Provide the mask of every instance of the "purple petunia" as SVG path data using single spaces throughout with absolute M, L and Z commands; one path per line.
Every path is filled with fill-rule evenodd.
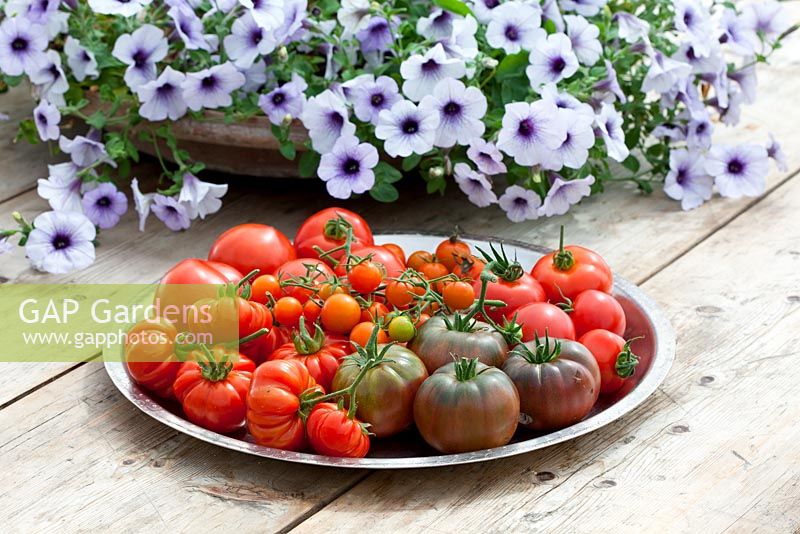
M 434 41 L 446 39 L 452 35 L 453 31 L 453 24 L 455 17 L 451 12 L 443 9 L 436 9 L 428 17 L 421 17 L 417 20 L 416 29 L 417 34 Z
M 588 160 L 589 150 L 595 143 L 595 137 L 593 127 L 594 117 L 569 109 L 560 110 L 561 119 L 566 125 L 566 139 L 554 152 L 554 158 L 542 167 L 551 170 L 559 170 L 564 166 L 574 169 L 579 169 Z
M 595 176 L 589 175 L 581 179 L 565 180 L 557 174 L 539 210 L 539 214 L 547 217 L 565 214 L 573 204 L 578 203 L 582 198 L 587 197 L 591 194 L 591 185 L 595 183 Z
M 257 25 L 266 31 L 270 31 L 279 27 L 283 24 L 285 15 L 284 10 L 283 0 L 239 0 L 240 4 L 247 8 Z
M 224 38 L 223 43 L 226 52 L 238 68 L 245 69 L 251 66 L 260 55 L 265 55 L 273 51 L 276 46 L 274 34 L 260 27 L 250 13 L 246 13 L 234 21 L 231 28 L 231 33 Z
M 483 24 L 487 24 L 491 20 L 494 9 L 501 5 L 501 0 L 470 0 L 470 4 L 472 12 L 477 20 Z
M 394 40 L 394 30 L 398 25 L 398 21 L 394 20 L 391 26 L 387 18 L 375 16 L 370 19 L 366 26 L 356 33 L 356 37 L 360 43 L 361 51 L 366 54 L 376 52 L 383 52 L 389 49 Z
M 150 121 L 157 121 L 167 119 L 176 120 L 185 114 L 187 110 L 187 104 L 184 99 L 181 87 L 185 80 L 185 75 L 167 66 L 157 79 L 146 83 L 140 86 L 137 92 L 140 101 L 139 114 Z
M 433 48 L 429 49 L 424 55 L 416 54 L 403 61 L 400 67 L 400 72 L 404 80 L 402 87 L 403 92 L 411 101 L 418 102 L 425 96 L 431 93 L 438 82 L 446 78 L 460 78 L 465 75 L 466 69 L 464 61 L 457 58 L 448 58 L 441 44 L 436 44 Z
M 774 161 L 778 170 L 782 172 L 787 172 L 789 168 L 788 166 L 787 157 L 781 146 L 771 133 L 769 135 L 769 141 L 766 147 L 768 157 Z
M 78 173 L 80 168 L 72 162 L 67 162 L 48 166 L 49 176 L 45 179 L 37 179 L 37 192 L 41 198 L 46 199 L 54 211 L 82 211 L 80 191 L 81 193 L 82 180 Z
M 539 214 L 538 208 L 541 206 L 541 198 L 534 191 L 526 189 L 517 185 L 513 185 L 508 187 L 499 199 L 498 203 L 512 222 L 521 222 L 525 220 L 530 220 L 538 218 Z
M 487 111 L 487 101 L 481 90 L 476 87 L 467 87 L 459 80 L 449 78 L 441 81 L 434 87 L 432 94 L 424 97 L 420 103 L 419 109 L 424 114 L 430 113 L 439 115 L 439 124 L 436 131 L 434 145 L 438 147 L 451 147 L 457 144 L 462 145 L 467 145 L 475 139 L 481 137 L 485 130 L 485 125 L 481 120 Z
M 730 47 L 732 51 L 743 56 L 750 56 L 755 53 L 760 43 L 758 36 L 750 24 L 732 9 L 726 8 L 723 12 L 719 23 L 720 31 L 719 42 L 726 46 Z
M 34 229 L 30 233 L 24 248 L 32 266 L 38 270 L 56 274 L 63 274 L 87 267 L 95 260 L 95 248 L 93 242 L 96 236 L 96 228 L 84 214 L 74 211 L 50 211 L 38 215 L 33 222 Z
M 176 32 L 183 42 L 186 49 L 191 50 L 202 50 L 210 52 L 212 47 L 209 41 L 203 33 L 204 29 L 202 20 L 188 4 L 180 3 L 175 3 L 169 10 L 167 14 L 172 19 Z
M 93 53 L 81 45 L 78 40 L 74 39 L 72 36 L 68 36 L 65 41 L 64 46 L 64 51 L 67 57 L 67 62 L 73 75 L 77 81 L 82 81 L 87 78 L 96 78 L 99 74 L 97 62 Z
M 61 58 L 58 52 L 49 49 L 42 58 L 37 66 L 29 74 L 30 81 L 35 84 L 38 91 L 42 98 L 44 98 L 58 105 L 65 104 L 63 95 L 69 88 L 69 84 L 61 66 Z
M 493 143 L 488 142 L 481 138 L 477 138 L 472 140 L 467 151 L 467 155 L 471 161 L 475 163 L 479 171 L 488 175 L 494 175 L 507 172 L 506 166 L 503 162 L 503 155 Z
M 230 106 L 232 102 L 231 93 L 245 85 L 245 75 L 239 72 L 229 61 L 197 72 L 187 74 L 181 86 L 184 100 L 189 108 L 195 111 L 202 109 L 213 109 Z
M 288 115 L 295 119 L 301 115 L 306 100 L 304 92 L 307 87 L 305 80 L 300 76 L 293 72 L 292 80 L 276 88 L 264 95 L 260 95 L 258 102 L 261 109 L 267 116 L 272 124 L 280 125 Z
M 189 228 L 191 224 L 191 220 L 185 206 L 178 201 L 175 197 L 156 194 L 152 198 L 152 204 L 150 208 L 155 215 L 160 220 L 172 231 L 181 231 Z
M 127 211 L 128 203 L 126 196 L 111 182 L 102 182 L 97 187 L 85 193 L 82 202 L 82 206 L 84 212 L 91 222 L 101 229 L 107 229 L 112 228 L 117 225 L 122 215 Z
M 318 95 L 309 99 L 304 106 L 300 118 L 307 130 L 315 151 L 322 154 L 329 152 L 340 137 L 355 135 L 355 126 L 349 119 L 348 109 L 342 99 L 331 90 L 326 90 Z
M 381 111 L 375 133 L 376 137 L 384 141 L 384 150 L 392 157 L 404 157 L 414 154 L 423 154 L 432 149 L 436 135 L 436 130 L 440 120 L 438 115 L 430 113 L 426 114 L 410 101 L 402 100 L 393 105 L 391 109 Z
M 763 146 L 751 144 L 741 144 L 736 146 L 726 145 L 717 145 L 711 148 L 706 158 L 705 167 L 706 172 L 714 177 L 714 182 L 720 194 L 725 197 L 738 198 L 745 196 L 755 197 L 763 194 L 765 187 L 765 181 L 769 168 L 767 151 Z
M 350 95 L 354 113 L 359 120 L 377 125 L 380 111 L 386 109 L 390 109 L 394 104 L 402 99 L 396 82 L 391 78 L 387 76 L 381 76 L 374 80 L 359 84 L 351 90 Z
M 568 15 L 564 17 L 566 23 L 567 33 L 572 45 L 572 48 L 580 63 L 587 66 L 594 65 L 602 55 L 602 46 L 599 40 L 599 28 L 595 25 L 588 22 L 584 17 L 575 15 Z
M 607 150 L 609 156 L 617 161 L 624 161 L 628 156 L 630 152 L 625 142 L 625 137 L 622 128 L 623 120 L 622 115 L 609 104 L 603 104 L 600 112 L 597 116 L 595 121 L 601 135 L 605 142 Z
M 457 163 L 454 168 L 454 179 L 462 191 L 467 195 L 470 202 L 479 207 L 485 207 L 498 202 L 498 198 L 492 189 L 492 182 L 484 175 L 475 171 L 468 165 L 464 163 Z
M 24 73 L 31 74 L 42 60 L 48 43 L 46 31 L 43 26 L 26 21 L 23 17 L 7 17 L 0 24 L 0 71 L 9 76 L 18 76 Z
M 112 166 L 116 166 L 115 162 L 109 157 L 104 145 L 100 140 L 100 136 L 99 132 L 95 130 L 91 130 L 86 136 L 77 135 L 71 140 L 63 136 L 59 140 L 59 147 L 63 153 L 70 154 L 73 162 L 80 167 L 87 167 L 98 161 L 101 161 Z
M 664 186 L 664 191 L 666 195 L 675 200 L 680 200 L 682 209 L 687 211 L 698 207 L 711 198 L 714 180 L 705 170 L 705 160 L 702 154 L 681 149 L 673 149 L 670 153 L 670 170 L 665 179 Z
M 606 70 L 606 77 L 595 83 L 593 89 L 599 93 L 600 99 L 612 104 L 615 98 L 621 102 L 625 102 L 627 99 L 618 81 L 617 75 L 612 63 L 607 58 L 604 62 Z
M 156 63 L 165 58 L 168 51 L 168 42 L 162 31 L 154 25 L 144 24 L 132 33 L 118 36 L 111 54 L 128 66 L 124 76 L 124 81 L 135 92 L 141 85 L 156 79 L 157 75 Z
M 525 166 L 541 164 L 549 165 L 559 158 L 552 153 L 561 146 L 566 138 L 566 127 L 559 114 L 559 109 L 552 103 L 542 100 L 530 104 L 523 102 L 506 104 L 501 129 L 498 136 L 497 147 L 513 158 L 517 164 Z
M 182 185 L 178 200 L 186 209 L 190 219 L 194 219 L 199 216 L 202 219 L 209 215 L 218 212 L 222 205 L 221 198 L 228 192 L 228 184 L 219 184 L 202 181 L 193 174 L 186 172 L 182 178 Z
M 545 40 L 541 40 L 530 53 L 530 64 L 525 71 L 535 91 L 547 83 L 557 83 L 564 79 L 568 79 L 577 72 L 579 65 L 578 60 L 572 49 L 571 41 L 568 36 L 559 32 L 548 36 Z
M 325 182 L 327 190 L 332 197 L 340 199 L 347 199 L 353 194 L 361 194 L 371 189 L 376 181 L 373 169 L 378 163 L 379 157 L 377 149 L 369 143 L 362 143 L 354 136 L 350 135 L 339 138 L 330 152 L 322 155 L 318 171 L 319 178 Z
M 150 4 L 152 0 L 88 0 L 89 5 L 95 13 L 110 15 L 118 15 L 124 17 L 130 17 L 138 14 L 143 7 Z
M 590 17 L 598 14 L 601 8 L 605 6 L 608 0 L 560 0 L 559 4 L 562 10 L 567 11 L 573 11 L 583 16 Z
M 39 103 L 33 111 L 33 117 L 39 136 L 42 141 L 53 140 L 58 140 L 60 136 L 60 130 L 59 125 L 61 118 L 61 114 L 56 106 L 43 99 Z
M 491 48 L 502 49 L 508 54 L 518 53 L 522 50 L 532 50 L 536 43 L 546 37 L 546 32 L 541 27 L 541 15 L 538 7 L 517 1 L 511 1 L 502 4 L 491 11 L 490 20 L 486 28 L 486 39 Z
M 642 84 L 642 92 L 654 91 L 660 93 L 667 93 L 680 82 L 679 81 L 687 78 L 690 74 L 692 69 L 690 65 L 670 58 L 657 51 L 653 56 L 651 60 L 651 64 Z

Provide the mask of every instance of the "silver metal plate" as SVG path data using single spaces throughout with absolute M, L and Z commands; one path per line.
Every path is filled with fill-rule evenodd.
M 533 451 L 572 439 L 603 427 L 633 410 L 655 391 L 665 378 L 675 358 L 675 334 L 668 320 L 656 304 L 632 283 L 615 275 L 614 293 L 624 308 L 627 319 L 626 338 L 644 336 L 632 344 L 633 351 L 641 358 L 636 374 L 615 394 L 601 397 L 591 412 L 583 421 L 556 432 L 541 434 L 519 429 L 511 443 L 502 447 L 468 453 L 441 455 L 426 445 L 416 431 L 412 429 L 400 435 L 381 440 L 373 439 L 368 457 L 360 459 L 338 458 L 273 449 L 253 443 L 243 430 L 240 435 L 222 435 L 202 428 L 182 418 L 179 405 L 155 399 L 131 380 L 124 365 L 119 362 L 104 362 L 107 373 L 120 392 L 138 408 L 151 417 L 183 433 L 219 446 L 257 456 L 306 464 L 352 468 L 385 469 L 430 467 L 473 463 L 507 457 Z M 515 241 L 473 236 L 462 236 L 473 246 L 487 247 L 489 242 L 503 242 L 510 256 L 516 255 L 527 271 L 548 249 Z M 396 243 L 409 253 L 416 250 L 433 250 L 445 236 L 414 233 L 376 234 L 376 243 Z

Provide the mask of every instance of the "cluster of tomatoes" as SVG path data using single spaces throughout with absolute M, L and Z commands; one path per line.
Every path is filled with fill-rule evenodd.
M 612 273 L 603 258 L 586 248 L 563 245 L 563 229 L 559 249 L 541 258 L 529 273 L 499 245 L 475 249 L 456 235 L 441 242 L 435 250 L 407 253 L 396 244 L 375 244 L 371 229 L 359 215 L 341 208 L 327 208 L 304 221 L 293 242 L 273 227 L 249 223 L 229 229 L 214 242 L 207 259 L 185 259 L 168 272 L 161 281 L 159 296 L 168 299 L 170 288 L 186 284 L 216 284 L 224 289 L 199 300 L 217 315 L 233 316 L 238 326 L 238 342 L 210 344 L 183 343 L 183 333 L 193 331 L 194 325 L 163 319 L 136 324 L 131 333 L 159 333 L 163 343 L 128 342 L 125 357 L 132 379 L 157 395 L 180 403 L 188 420 L 219 433 L 235 433 L 245 428 L 255 442 L 270 447 L 296 451 L 310 448 L 321 455 L 365 457 L 372 438 L 386 438 L 415 426 L 427 443 L 442 453 L 466 452 L 508 444 L 519 426 L 539 431 L 555 430 L 585 418 L 601 394 L 619 390 L 639 362 L 625 339 L 626 315 L 612 293 Z

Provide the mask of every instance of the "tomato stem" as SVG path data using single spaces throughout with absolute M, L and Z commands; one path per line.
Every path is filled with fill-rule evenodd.
M 547 327 L 545 329 L 545 338 L 543 343 L 537 332 L 534 332 L 534 348 L 532 351 L 527 342 L 517 345 L 513 351 L 520 355 L 531 364 L 543 364 L 551 361 L 557 358 L 561 352 L 561 342 L 557 339 L 553 339 L 552 349 Z
M 566 271 L 572 268 L 575 263 L 574 257 L 571 251 L 565 250 L 564 245 L 564 237 L 565 229 L 564 225 L 560 225 L 560 230 L 559 249 L 553 256 L 553 264 L 556 269 L 560 271 Z
M 639 359 L 631 350 L 630 344 L 637 339 L 642 339 L 644 336 L 640 336 L 627 340 L 624 345 L 622 350 L 618 355 L 615 364 L 615 373 L 621 378 L 627 378 L 633 375 L 637 366 L 639 363 Z
M 206 344 L 200 345 L 201 353 L 205 360 L 197 362 L 201 369 L 201 373 L 204 379 L 213 382 L 218 382 L 224 380 L 229 374 L 233 368 L 233 364 L 229 359 L 227 352 L 224 352 L 221 360 L 217 361 Z

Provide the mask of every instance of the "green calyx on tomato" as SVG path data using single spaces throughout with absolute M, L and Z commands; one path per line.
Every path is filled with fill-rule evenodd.
M 317 353 L 324 347 L 326 339 L 325 333 L 318 324 L 314 323 L 315 332 L 312 338 L 305 325 L 305 319 L 302 315 L 299 320 L 299 324 L 297 333 L 294 337 L 293 342 L 295 348 L 298 354 L 303 355 L 308 355 Z
M 551 340 L 546 328 L 544 343 L 536 332 L 534 335 L 534 350 L 532 350 L 525 344 L 519 344 L 513 351 L 522 356 L 527 362 L 535 364 L 543 364 L 555 360 L 561 354 L 561 343 L 558 339 L 554 339 L 551 347 Z
M 229 374 L 233 368 L 233 363 L 231 362 L 227 351 L 223 351 L 223 355 L 221 359 L 217 360 L 207 345 L 201 345 L 201 349 L 200 354 L 204 357 L 205 361 L 199 361 L 197 362 L 200 367 L 203 378 L 212 382 L 218 382 L 224 380 Z
M 495 248 L 494 244 L 490 243 L 491 255 L 479 247 L 477 249 L 485 259 L 486 263 L 484 270 L 488 270 L 501 279 L 509 282 L 513 282 L 521 278 L 525 272 L 520 263 L 515 258 L 513 261 L 508 258 L 505 252 L 504 247 L 501 242 L 499 251 Z
M 627 378 L 633 375 L 639 363 L 639 359 L 631 350 L 630 344 L 634 341 L 641 338 L 641 336 L 626 341 L 621 352 L 618 354 L 615 365 L 615 371 L 620 378 Z
M 560 229 L 559 250 L 553 255 L 553 264 L 558 271 L 567 271 L 573 267 L 575 263 L 574 257 L 571 251 L 565 250 L 564 245 L 564 225 L 561 225 Z
M 340 215 L 335 218 L 329 219 L 324 226 L 323 232 L 324 236 L 332 240 L 341 241 L 346 238 L 349 230 L 352 232 L 352 224 Z
M 472 359 L 461 357 L 457 357 L 455 360 L 455 365 L 454 367 L 456 379 L 460 382 L 465 382 L 474 379 L 479 374 L 477 371 L 478 358 L 472 358 Z M 487 369 L 483 369 L 481 372 L 485 371 Z

